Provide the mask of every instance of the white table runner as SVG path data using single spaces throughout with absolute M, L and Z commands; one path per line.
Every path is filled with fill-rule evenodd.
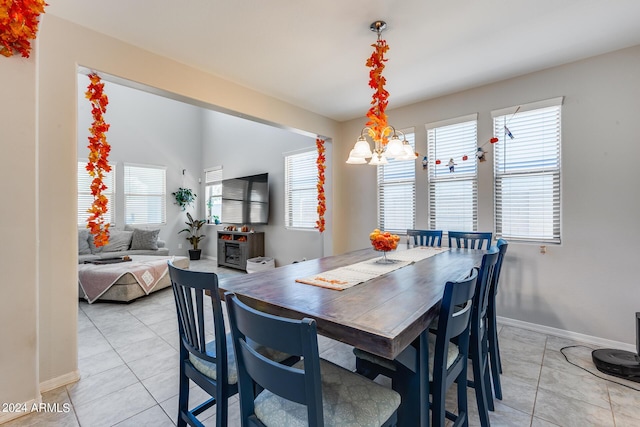
M 449 248 L 425 247 L 416 247 L 411 249 L 391 252 L 387 253 L 387 258 L 396 261 L 388 264 L 379 263 L 381 256 L 375 258 L 303 278 L 296 279 L 296 282 L 337 290 L 343 290 L 383 275 L 416 262 L 449 250 Z

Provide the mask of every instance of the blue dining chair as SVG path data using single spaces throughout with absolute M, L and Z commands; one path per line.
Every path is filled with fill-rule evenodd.
M 289 426 L 343 426 L 347 425 L 380 426 L 395 426 L 397 417 L 396 412 L 401 400 L 398 393 L 319 357 L 316 322 L 312 319 L 293 320 L 261 312 L 246 305 L 234 293 L 226 293 L 225 297 L 238 365 L 240 408 L 242 426 L 276 427 Z M 276 362 L 260 354 L 249 343 L 250 339 L 272 349 L 303 357 L 301 361 L 290 367 Z M 261 391 L 256 395 L 256 389 Z
M 474 269 L 468 278 L 458 282 L 447 282 L 445 288 L 437 322 L 438 334 L 432 334 L 426 329 L 422 334 L 427 336 L 427 340 L 421 339 L 421 343 L 428 343 L 429 390 L 432 397 L 430 405 L 428 396 L 420 396 L 420 404 L 431 409 L 431 421 L 434 426 L 445 426 L 445 417 L 455 422 L 453 426 L 468 425 L 467 390 L 467 367 L 473 298 L 477 288 L 478 270 Z M 353 349 L 356 356 L 356 370 L 372 379 L 380 375 L 391 378 L 393 387 L 402 387 L 402 383 L 411 371 L 415 372 L 419 365 L 419 345 L 417 340 L 395 360 L 388 360 L 359 349 Z M 445 403 L 447 391 L 454 383 L 457 383 L 457 415 L 446 410 Z
M 408 247 L 411 241 L 414 246 L 424 246 L 441 247 L 442 235 L 442 230 L 429 230 L 407 229 L 407 243 Z
M 490 290 L 488 308 L 488 345 L 492 380 L 494 392 L 497 399 L 502 400 L 502 394 L 500 376 L 502 369 L 499 347 L 497 327 L 496 302 L 496 296 L 498 292 L 498 286 L 502 268 L 503 261 L 508 247 L 508 242 L 502 238 L 498 240 L 496 245 L 499 251 L 498 259 L 494 271 L 492 283 Z
M 449 231 L 448 234 L 449 247 L 452 248 L 487 249 L 491 246 L 492 236 L 492 232 L 469 232 Z
M 178 413 L 177 427 L 189 425 L 199 427 L 204 425 L 196 418 L 199 414 L 216 404 L 216 426 L 226 426 L 228 418 L 228 398 L 238 393 L 237 368 L 231 334 L 226 333 L 218 285 L 218 276 L 212 272 L 198 272 L 177 268 L 168 260 L 169 273 L 176 305 L 180 342 L 179 361 L 180 365 L 179 382 Z M 212 397 L 192 410 L 188 408 L 190 388 L 189 379 Z M 299 358 L 285 353 L 273 352 L 252 341 L 251 345 L 259 352 L 288 365 L 298 362 Z
M 214 273 L 197 272 L 177 268 L 168 260 L 169 273 L 176 305 L 180 340 L 180 362 L 178 410 L 177 427 L 183 427 L 187 425 L 199 427 L 204 425 L 195 417 L 216 404 L 216 426 L 226 426 L 228 418 L 228 398 L 238 393 L 236 366 L 231 339 L 226 333 L 218 287 L 218 276 Z M 190 410 L 188 406 L 190 387 L 189 380 L 191 380 L 211 396 L 207 401 Z M 209 342 L 205 340 L 213 332 L 214 340 Z M 209 300 L 211 307 L 207 307 L 204 300 Z
M 498 260 L 499 252 L 495 246 L 490 248 L 488 253 L 484 255 L 478 274 L 478 280 L 473 305 L 473 311 L 471 320 L 469 354 L 472 363 L 473 381 L 467 381 L 470 387 L 474 388 L 481 426 L 490 426 L 488 411 L 494 411 L 493 395 L 491 385 L 488 345 L 488 308 L 495 269 Z

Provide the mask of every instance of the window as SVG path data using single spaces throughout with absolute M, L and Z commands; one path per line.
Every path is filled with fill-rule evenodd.
M 318 201 L 317 178 L 317 150 L 313 150 L 285 155 L 285 226 L 295 228 L 315 228 L 318 217 L 317 211 Z
M 86 225 L 89 215 L 88 210 L 91 206 L 94 199 L 90 187 L 93 180 L 85 168 L 88 161 L 78 161 L 77 170 L 77 191 L 78 197 L 77 216 L 78 226 Z M 108 199 L 107 206 L 107 212 L 104 217 L 105 223 L 115 224 L 115 164 L 111 164 L 112 170 L 104 176 L 103 181 L 107 188 L 102 194 Z
M 378 219 L 379 229 L 387 231 L 405 233 L 407 229 L 413 229 L 415 225 L 415 176 L 416 162 L 391 159 L 388 164 L 377 167 L 378 196 Z M 404 135 L 415 151 L 415 135 L 412 129 Z
M 560 243 L 560 171 L 561 111 L 562 97 L 554 99 L 521 106 L 514 115 L 516 107 L 492 112 L 494 124 L 494 136 L 501 140 L 494 145 L 494 174 L 495 228 L 497 236 L 513 240 Z
M 222 167 L 220 166 L 205 171 L 205 187 L 206 209 L 206 218 L 211 223 L 215 222 L 215 216 L 220 220 L 221 212 L 222 186 Z
M 164 224 L 166 221 L 166 171 L 164 167 L 130 165 L 124 164 L 124 171 L 125 218 L 126 224 Z
M 477 113 L 467 116 L 426 125 L 428 138 L 429 225 L 430 229 L 465 231 L 477 231 L 477 158 L 475 154 L 477 149 Z M 449 165 L 451 159 L 455 164 L 451 173 Z M 436 160 L 440 160 L 440 164 L 436 164 Z

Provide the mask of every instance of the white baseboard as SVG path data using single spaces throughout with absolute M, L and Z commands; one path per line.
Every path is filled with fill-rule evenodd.
M 624 350 L 636 353 L 636 347 L 631 344 L 615 341 L 564 330 L 517 320 L 498 316 L 497 319 L 498 323 L 503 325 L 516 327 L 532 331 L 585 343 L 604 348 L 612 348 Z
M 76 370 L 69 373 L 63 375 L 40 383 L 40 392 L 43 393 L 54 389 L 60 387 L 76 382 L 80 380 L 80 374 L 78 370 Z
M 217 257 L 209 256 L 204 256 L 204 258 L 215 261 L 217 261 Z
M 27 401 L 22 404 L 18 405 L 19 407 L 26 408 L 26 411 L 4 412 L 0 411 L 0 425 L 7 422 L 15 419 L 21 417 L 30 413 L 30 409 L 35 405 L 39 405 L 42 401 L 42 396 L 39 394 L 38 398 Z

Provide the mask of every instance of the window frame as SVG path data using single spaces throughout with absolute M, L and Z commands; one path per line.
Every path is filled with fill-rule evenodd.
M 428 219 L 429 229 L 441 229 L 446 236 L 449 230 L 462 231 L 477 231 L 478 225 L 478 159 L 476 155 L 478 144 L 478 113 L 467 115 L 430 123 L 425 125 L 427 133 L 427 157 Z M 470 223 L 463 226 L 446 226 L 448 219 L 439 219 L 436 204 L 438 193 L 437 187 L 450 186 L 467 182 L 471 189 L 462 189 L 466 192 L 470 191 L 471 195 L 461 197 L 459 202 L 463 202 L 470 196 L 471 200 L 471 206 L 468 213 L 470 217 Z M 439 129 L 450 131 L 453 126 L 465 125 L 473 123 L 472 129 L 462 131 L 473 134 L 473 143 L 466 141 L 455 144 L 460 147 L 444 147 L 438 148 L 437 135 L 433 135 Z M 444 169 L 452 157 L 459 172 L 451 173 Z M 464 164 L 462 158 L 463 154 L 469 157 Z M 474 164 L 467 172 L 469 161 Z M 441 165 L 436 165 L 436 160 L 441 160 Z M 445 155 L 440 155 L 443 151 Z
M 380 230 L 392 232 L 398 234 L 406 234 L 406 229 L 415 229 L 416 217 L 416 161 L 388 159 L 388 164 L 377 166 L 376 176 L 377 188 L 377 223 Z M 411 200 L 409 207 L 411 211 L 411 223 L 406 225 L 406 227 L 386 227 L 384 223 L 385 219 L 384 211 L 386 187 L 392 188 L 403 187 L 407 184 L 410 186 Z M 408 173 L 411 169 L 411 176 L 385 180 L 385 172 L 390 168 L 399 169 L 395 166 L 401 167 L 406 164 L 407 166 L 407 171 L 398 171 L 401 173 Z M 415 128 L 409 128 L 400 130 L 415 151 Z M 397 206 L 397 203 L 393 203 L 391 199 L 388 204 Z M 393 169 L 388 172 L 393 173 Z
M 316 147 L 307 148 L 283 153 L 284 161 L 284 224 L 286 229 L 304 230 L 315 231 L 316 229 L 318 196 L 317 179 L 317 151 Z M 290 177 L 291 169 L 290 163 L 300 158 L 304 158 L 306 164 L 304 169 L 297 171 L 304 179 L 306 185 L 300 186 L 300 175 L 297 175 L 297 179 Z M 304 204 L 303 213 L 296 215 L 293 214 L 294 205 L 300 205 L 301 201 L 296 201 L 294 195 L 298 193 L 310 193 L 312 190 L 314 195 L 310 204 L 307 200 L 301 202 Z M 303 223 L 296 219 L 296 217 L 304 217 L 310 214 L 314 219 Z M 310 159 L 305 159 L 306 155 Z M 301 186 L 298 188 L 291 188 Z
M 536 167 L 530 166 L 525 169 L 523 162 L 518 162 L 519 166 L 505 164 L 503 151 L 508 145 L 494 147 L 493 161 L 494 228 L 496 237 L 524 243 L 562 244 L 562 108 L 564 97 L 557 97 L 549 99 L 501 109 L 492 111 L 492 116 L 494 137 L 500 138 L 498 144 L 508 144 L 512 139 L 507 136 L 504 126 L 517 138 L 524 130 L 518 130 L 517 114 L 528 113 L 525 117 L 531 117 L 533 112 L 538 112 L 538 120 L 546 120 L 553 121 L 555 116 L 556 128 L 549 131 L 545 121 L 545 129 L 535 128 L 526 138 L 542 138 L 541 144 L 547 149 L 552 147 L 557 155 L 544 157 L 538 160 L 547 164 Z M 543 195 L 538 194 L 535 199 L 528 198 L 539 206 L 546 203 L 547 207 L 543 208 L 542 232 L 537 236 L 532 233 L 522 234 L 505 232 L 505 222 L 503 217 L 505 196 L 503 190 L 505 181 L 522 181 L 528 177 L 535 177 L 540 182 L 544 179 L 551 182 L 543 185 Z M 551 205 L 551 223 L 549 228 L 549 217 L 547 213 L 548 205 Z M 554 133 L 558 136 L 554 140 L 545 135 Z M 549 200 L 549 185 L 551 190 L 551 200 Z M 512 171 L 500 171 L 510 167 Z M 531 194 L 531 186 L 527 185 L 527 189 Z M 527 213 L 530 218 L 531 209 L 527 209 Z M 514 149 L 514 156 L 518 155 L 517 149 Z M 536 136 L 536 132 L 546 134 Z M 502 119 L 502 123 L 497 122 Z
M 219 205 L 221 206 L 222 194 L 223 166 L 215 166 L 204 170 L 205 192 L 205 204 L 204 202 L 205 217 L 209 223 L 214 223 L 213 216 L 217 213 L 213 213 L 214 209 L 209 207 L 209 200 L 215 198 L 219 199 L 220 201 Z M 221 219 L 221 209 L 216 215 Z M 220 187 L 217 190 L 216 187 Z
M 166 225 L 167 215 L 166 216 L 167 194 L 166 184 L 167 180 L 166 173 L 167 168 L 164 166 L 144 164 L 124 163 L 124 178 L 123 182 L 124 208 L 124 222 L 125 226 L 140 225 Z M 131 193 L 128 188 L 129 184 L 129 170 L 132 168 L 145 169 L 162 171 L 161 185 L 163 189 L 162 193 L 152 194 L 143 194 L 145 193 L 135 194 Z M 151 222 L 147 221 L 141 222 L 129 222 L 127 218 L 129 209 L 129 196 L 143 196 L 156 198 L 160 199 L 159 205 L 160 222 Z

